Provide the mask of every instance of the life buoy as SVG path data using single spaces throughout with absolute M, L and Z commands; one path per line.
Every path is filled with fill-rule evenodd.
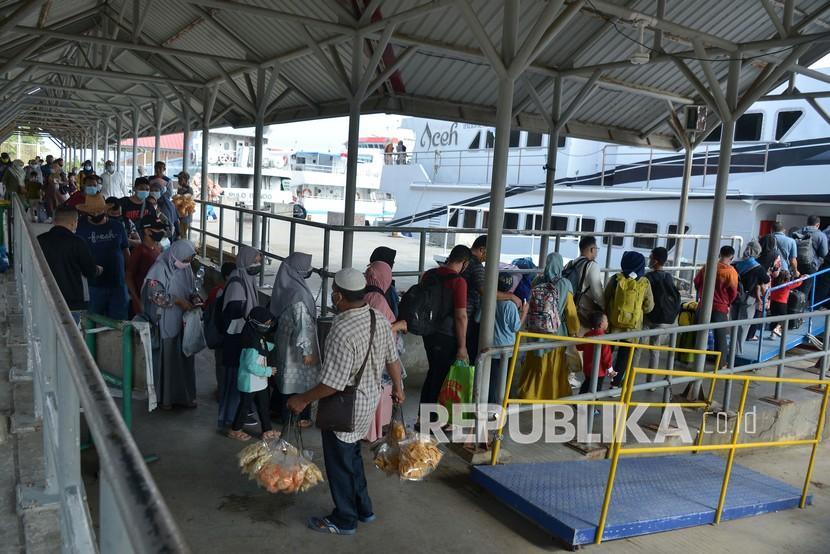
M 308 198 L 312 197 L 312 192 L 310 189 L 306 188 L 302 190 L 302 195 L 304 198 Z

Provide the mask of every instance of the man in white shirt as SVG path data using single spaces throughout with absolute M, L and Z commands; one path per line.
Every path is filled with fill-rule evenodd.
M 113 161 L 107 160 L 105 163 L 104 172 L 102 176 L 102 193 L 104 197 L 114 197 L 121 198 L 129 196 L 124 177 L 120 172 L 116 171 Z

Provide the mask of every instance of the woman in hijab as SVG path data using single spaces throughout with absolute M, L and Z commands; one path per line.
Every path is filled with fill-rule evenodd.
M 252 310 L 260 304 L 255 280 L 262 270 L 262 257 L 256 249 L 244 245 L 239 248 L 236 258 L 236 268 L 229 276 L 222 298 L 222 320 L 226 327 L 224 340 L 222 346 L 222 361 L 225 368 L 223 382 L 219 384 L 219 399 L 218 428 L 223 429 L 229 427 L 233 422 L 240 400 L 237 384 L 242 346 L 241 337 L 248 317 Z
M 364 299 L 368 305 L 382 314 L 391 324 L 392 331 L 399 353 L 402 351 L 402 340 L 398 332 L 406 332 L 406 321 L 397 321 L 387 301 L 386 295 L 380 292 L 388 290 L 392 282 L 392 270 L 388 263 L 381 261 L 374 261 L 367 267 L 365 274 L 367 289 Z M 383 387 L 378 405 L 375 412 L 375 416 L 364 439 L 370 442 L 375 441 L 383 435 L 383 426 L 390 424 L 393 404 L 392 399 L 392 381 L 390 376 L 384 371 L 382 378 Z M 405 379 L 405 371 L 402 367 L 402 375 Z
M 4 187 L 5 194 L 4 196 L 6 200 L 10 200 L 12 192 L 13 193 L 21 194 L 25 188 L 26 174 L 24 167 L 24 163 L 21 159 L 16 159 L 3 174 L 2 179 L 2 183 Z
M 518 390 L 519 398 L 530 399 L 554 399 L 572 394 L 568 378 L 568 372 L 566 356 L 566 346 L 554 349 L 530 352 L 525 358 Z M 555 307 L 560 323 L 556 334 L 566 336 L 575 336 L 579 329 L 579 322 L 570 281 L 562 276 L 564 264 L 561 255 L 556 252 L 547 255 L 544 271 L 533 283 L 533 289 L 540 287 L 548 288 L 557 301 Z M 540 332 L 529 323 L 528 330 Z M 529 311 L 533 312 L 535 307 L 532 299 Z M 531 294 L 531 300 L 535 295 Z
M 300 252 L 293 252 L 283 261 L 276 276 L 270 303 L 270 311 L 277 320 L 276 345 L 277 368 L 276 385 L 271 401 L 272 411 L 281 414 L 283 421 L 288 421 L 289 411 L 286 406 L 287 399 L 292 395 L 304 392 L 319 383 L 320 361 L 316 322 L 317 313 L 314 297 L 305 280 L 312 274 L 311 255 Z M 311 427 L 310 408 L 306 408 L 300 415 L 299 426 L 304 427 Z
M 739 290 L 740 294 L 730 308 L 731 320 L 740 320 L 761 317 L 764 286 L 771 282 L 770 273 L 767 267 L 759 262 L 758 258 L 762 252 L 762 245 L 756 240 L 752 240 L 747 245 L 743 253 L 743 259 L 735 263 L 734 266 L 738 274 L 741 287 Z M 737 352 L 741 353 L 744 340 L 754 340 L 758 327 L 757 325 L 739 327 L 738 331 Z
M 644 277 L 646 264 L 645 258 L 641 253 L 632 251 L 625 251 L 621 259 L 621 271 L 608 280 L 604 292 L 604 303 L 609 322 L 609 334 L 613 333 L 633 331 L 642 329 L 644 315 L 651 312 L 654 307 L 654 300 L 650 281 Z M 620 325 L 620 315 L 624 311 L 616 309 L 619 304 L 616 297 L 621 282 L 630 283 L 632 279 L 635 283 L 635 286 L 641 300 L 640 306 L 635 306 L 637 317 L 636 321 L 630 322 L 624 326 Z M 629 347 L 617 347 L 614 363 L 614 369 L 616 373 L 612 381 L 612 386 L 618 387 L 623 383 L 631 350 Z M 638 343 L 638 339 L 629 339 L 622 342 Z M 637 363 L 636 355 L 632 362 Z
M 398 313 L 399 296 L 397 292 L 394 279 L 391 278 L 391 271 L 394 266 L 396 254 L 396 250 L 383 246 L 375 248 L 370 257 L 370 264 L 377 262 L 382 262 L 389 266 L 390 274 L 390 281 L 388 286 L 384 289 L 385 293 L 384 295 L 393 314 L 397 319 Z
M 179 241 L 170 249 L 159 256 L 147 274 L 141 291 L 142 309 L 145 316 L 153 326 L 154 334 L 158 333 L 154 340 L 153 357 L 154 381 L 161 408 L 170 410 L 173 406 L 196 408 L 196 391 L 194 361 L 193 356 L 185 356 L 182 349 L 183 313 L 194 308 L 195 280 L 191 267 L 191 263 L 196 252 L 194 245 L 189 241 Z

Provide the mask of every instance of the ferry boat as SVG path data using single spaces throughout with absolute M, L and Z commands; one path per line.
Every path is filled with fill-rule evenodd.
M 784 85 L 753 106 L 737 121 L 729 182 L 723 234 L 740 236 L 747 240 L 767 233 L 775 220 L 782 221 L 787 228 L 804 225 L 808 214 L 823 216 L 822 229 L 830 223 L 830 190 L 826 182 L 830 161 L 830 116 L 820 114 L 804 99 L 767 100 L 785 89 Z M 683 153 L 622 146 L 563 136 L 558 146 L 553 212 L 551 229 L 574 232 L 572 238 L 561 243 L 560 252 L 567 258 L 578 255 L 576 243 L 579 234 L 593 232 L 676 233 L 684 157 Z M 457 228 L 462 235 L 465 229 L 487 228 L 495 129 L 479 125 L 406 117 L 401 126 L 415 132 L 415 145 L 405 165 L 385 166 L 380 190 L 394 195 L 399 209 L 390 224 Z M 505 229 L 541 230 L 548 135 L 515 130 L 511 131 L 504 223 Z M 717 170 L 720 126 L 710 130 L 707 139 L 694 151 L 692 177 L 686 220 L 686 233 L 708 235 Z M 630 238 L 614 239 L 612 267 L 616 267 L 623 250 L 635 250 L 646 254 L 657 244 L 673 249 L 674 239 Z M 502 259 L 538 254 L 539 236 L 503 236 Z M 795 87 L 803 93 L 826 90 L 824 83 L 799 74 Z M 700 241 L 698 261 L 705 257 L 707 243 Z M 689 261 L 691 247 L 684 245 L 683 258 Z

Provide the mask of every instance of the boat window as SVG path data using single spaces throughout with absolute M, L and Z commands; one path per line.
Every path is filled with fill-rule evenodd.
M 520 141 L 520 131 L 516 130 L 511 130 L 509 138 L 509 147 L 512 148 L 519 147 Z
M 604 225 L 603 232 L 616 233 L 624 233 L 626 229 L 626 222 L 621 220 L 605 220 Z M 621 237 L 613 237 L 613 246 L 623 246 L 624 237 L 620 236 Z M 612 238 L 604 235 L 603 240 L 603 244 L 608 245 Z
M 706 138 L 704 142 L 720 142 L 721 137 L 722 125 L 718 124 L 710 133 Z
M 526 147 L 538 147 L 542 146 L 542 133 L 528 132 L 527 135 Z
M 464 223 L 463 227 L 466 228 L 472 229 L 476 228 L 476 224 L 478 212 L 475 210 L 464 210 Z
M 639 237 L 635 237 L 633 240 L 633 247 L 651 250 L 657 246 L 657 238 Z M 635 233 L 657 233 L 658 227 L 657 223 L 635 222 Z
M 518 229 L 519 213 L 504 213 L 504 228 L 513 230 Z
M 560 135 L 558 141 L 557 147 L 559 148 L 563 148 L 565 147 L 566 137 L 562 135 Z
M 553 231 L 563 231 L 567 230 L 568 218 L 561 216 L 551 216 L 551 222 L 550 229 Z
M 480 148 L 480 132 L 476 132 L 474 137 L 469 146 L 468 149 L 474 150 Z
M 734 141 L 757 141 L 761 140 L 763 121 L 763 113 L 747 113 L 740 117 L 736 123 Z
M 455 211 L 451 211 L 451 215 L 447 226 L 450 227 L 454 228 L 458 226 L 458 210 L 453 210 Z
M 787 110 L 778 112 L 776 120 L 775 140 L 781 140 L 793 127 L 803 114 L 803 110 Z
M 583 217 L 581 220 L 581 228 L 577 230 L 584 232 L 592 232 L 595 230 L 595 226 L 596 222 L 594 218 L 587 218 Z M 577 220 L 577 225 L 579 225 L 579 220 Z
M 676 243 L 676 238 L 666 238 L 666 249 L 670 251 L 673 249 Z M 678 232 L 678 228 L 677 224 L 670 224 L 668 227 L 668 234 L 675 234 Z M 690 228 L 687 224 L 685 227 L 684 234 L 688 232 Z
M 541 216 L 532 214 L 526 214 L 525 219 L 525 227 L 524 225 L 525 230 L 537 230 L 541 228 Z
M 485 148 L 490 149 L 494 148 L 495 136 L 493 132 L 488 130 L 486 133 Z

